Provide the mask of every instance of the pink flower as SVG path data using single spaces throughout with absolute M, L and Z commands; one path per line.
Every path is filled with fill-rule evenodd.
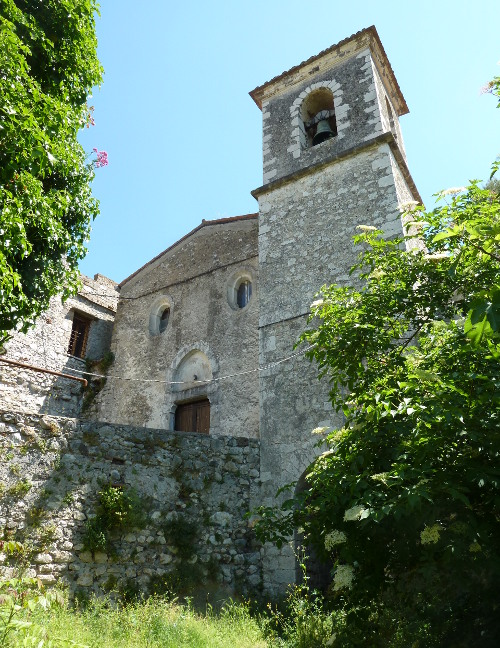
M 98 149 L 94 147 L 93 151 L 97 154 L 97 158 L 94 163 L 96 168 L 107 166 L 109 164 L 108 159 L 108 155 L 106 151 L 98 151 Z
M 480 94 L 491 93 L 493 93 L 492 92 L 494 85 L 493 81 L 490 81 L 488 82 L 480 88 Z

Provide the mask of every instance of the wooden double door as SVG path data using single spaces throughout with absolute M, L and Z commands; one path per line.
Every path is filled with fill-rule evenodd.
M 196 432 L 205 434 L 209 434 L 210 424 L 210 403 L 208 399 L 203 399 L 178 405 L 175 414 L 175 431 Z

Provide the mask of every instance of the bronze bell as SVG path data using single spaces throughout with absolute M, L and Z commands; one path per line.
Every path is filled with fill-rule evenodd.
M 313 138 L 313 146 L 317 145 L 334 136 L 334 134 L 327 119 L 323 119 L 318 122 L 316 133 Z

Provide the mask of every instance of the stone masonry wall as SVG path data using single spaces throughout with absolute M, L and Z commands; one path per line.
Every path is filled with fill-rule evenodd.
M 11 576 L 20 560 L 26 564 L 29 573 L 49 585 L 61 580 L 68 585 L 71 594 L 111 591 L 121 592 L 150 591 L 170 585 L 182 590 L 183 586 L 220 587 L 243 591 L 260 586 L 260 550 L 254 543 L 248 521 L 244 518 L 259 477 L 259 441 L 226 436 L 219 437 L 80 421 L 68 418 L 24 414 L 0 410 L 0 450 L 2 457 L 0 472 L 0 537 L 22 542 L 23 549 L 15 559 L 6 552 L 0 553 L 0 577 Z M 111 486 L 133 497 L 139 505 L 140 519 L 137 527 L 128 525 L 110 532 L 108 550 L 90 551 L 88 529 L 98 510 L 99 494 Z
M 316 292 L 325 284 L 337 283 L 346 285 L 352 282 L 348 272 L 358 253 L 351 241 L 358 225 L 372 225 L 384 230 L 387 236 L 402 233 L 402 226 L 390 147 L 386 144 L 365 147 L 351 156 L 281 186 L 264 188 L 259 196 L 260 214 L 259 246 L 260 256 L 260 364 L 266 365 L 293 353 L 293 346 L 306 326 L 308 312 Z M 278 487 L 299 479 L 321 450 L 315 446 L 318 440 L 311 432 L 316 427 L 342 425 L 342 416 L 335 416 L 328 398 L 329 387 L 327 381 L 318 382 L 316 367 L 301 356 L 289 363 L 285 363 L 260 373 L 261 413 L 261 476 L 263 484 L 260 496 L 263 504 L 272 505 Z M 272 591 L 282 589 L 295 578 L 295 562 L 290 548 L 286 547 L 281 550 L 267 546 L 263 562 L 266 588 Z
M 117 297 L 116 284 L 102 275 L 97 275 L 95 280 L 82 276 L 82 288 L 80 294 L 63 303 L 58 296 L 51 300 L 49 309 L 41 315 L 34 327 L 25 334 L 17 333 L 5 344 L 5 358 L 64 373 L 72 373 L 76 369 L 78 377 L 85 368 L 84 360 L 68 355 L 68 346 L 71 334 L 73 315 L 75 311 L 85 315 L 92 320 L 89 331 L 86 352 L 87 357 L 99 359 L 109 350 Z M 82 383 L 65 378 L 15 367 L 0 362 L 0 407 L 8 410 L 11 406 L 21 411 L 67 416 L 78 416 L 82 400 Z
M 380 134 L 383 129 L 379 109 L 372 62 L 369 50 L 364 50 L 354 57 L 343 62 L 333 69 L 314 76 L 307 82 L 298 87 L 292 87 L 289 92 L 276 98 L 269 104 L 263 107 L 263 178 L 264 184 L 313 165 L 323 160 L 326 154 L 339 154 L 362 142 L 366 142 Z M 331 89 L 333 93 L 338 132 L 337 136 L 320 145 L 305 149 L 300 143 L 300 106 L 310 93 L 323 86 Z
M 256 438 L 258 434 L 259 407 L 258 382 L 258 299 L 257 218 L 250 216 L 241 219 L 207 222 L 123 284 L 113 332 L 112 350 L 115 356 L 106 385 L 98 397 L 100 420 L 156 428 L 173 429 L 173 416 L 178 403 L 205 397 L 210 401 L 210 433 Z M 179 380 L 179 366 L 192 353 L 202 353 L 210 367 L 207 375 L 199 375 L 207 382 L 179 384 L 170 384 Z M 241 309 L 232 307 L 227 295 L 241 272 L 252 279 L 252 296 L 248 305 Z M 151 319 L 162 299 L 169 305 L 170 312 L 167 329 L 160 333 L 151 329 Z

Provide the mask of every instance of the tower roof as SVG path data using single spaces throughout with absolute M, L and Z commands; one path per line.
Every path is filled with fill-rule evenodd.
M 257 87 L 249 93 L 259 108 L 262 109 L 262 104 L 273 96 L 288 92 L 291 87 L 308 79 L 311 74 L 332 68 L 341 63 L 346 57 L 364 49 L 369 48 L 379 72 L 388 89 L 399 116 L 407 114 L 409 110 L 378 34 L 376 28 L 372 25 L 335 44 L 316 55 L 282 73 L 262 85 Z

